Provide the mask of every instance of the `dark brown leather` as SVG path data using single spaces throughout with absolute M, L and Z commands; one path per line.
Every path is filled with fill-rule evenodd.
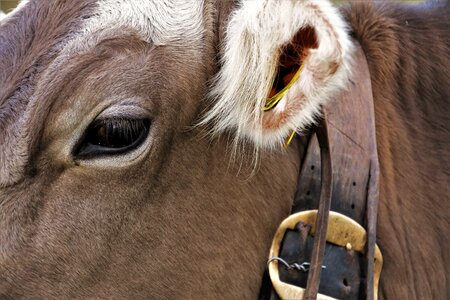
M 328 133 L 328 126 L 324 118 L 315 132 L 319 143 L 321 163 L 321 187 L 318 206 L 318 212 L 316 222 L 316 233 L 314 239 L 314 244 L 311 253 L 310 266 L 304 299 L 307 300 L 314 300 L 317 296 L 319 288 L 323 257 L 325 252 L 325 248 L 327 232 L 328 220 L 331 202 L 333 183 L 333 173 L 330 144 Z
M 328 139 L 333 167 L 333 179 L 331 203 L 330 209 L 350 217 L 368 230 L 368 240 L 365 258 L 362 254 L 326 243 L 323 263 L 326 267 L 320 279 L 312 278 L 311 270 L 307 281 L 308 274 L 295 270 L 287 270 L 279 263 L 280 279 L 305 288 L 311 280 L 320 293 L 341 299 L 373 298 L 373 254 L 376 236 L 376 218 L 378 202 L 378 181 L 379 173 L 376 146 L 376 138 L 371 83 L 366 60 L 362 49 L 358 46 L 354 59 L 355 71 L 351 80 L 351 86 L 324 108 L 328 130 Z M 301 150 L 302 165 L 298 180 L 298 186 L 291 213 L 318 208 L 321 202 L 320 191 L 323 186 L 321 176 L 322 163 L 319 144 L 315 132 L 309 139 L 306 154 Z M 311 236 L 306 237 L 297 230 L 286 232 L 279 256 L 290 263 L 294 262 L 301 263 L 305 261 L 310 262 L 313 240 Z M 316 297 L 313 290 L 305 299 Z M 268 293 L 264 294 L 268 300 Z
M 360 292 L 360 276 L 361 272 L 360 263 L 364 256 L 354 251 L 348 251 L 344 248 L 335 246 L 327 243 L 325 247 L 326 254 L 322 264 L 326 266 L 322 271 L 319 289 L 321 292 L 325 291 L 327 295 L 340 299 L 358 299 Z M 288 262 L 309 262 L 313 244 L 313 237 L 310 235 L 302 235 L 298 224 L 296 230 L 288 231 L 285 236 L 282 253 L 279 255 Z M 295 270 L 286 270 L 284 267 L 280 273 L 280 279 L 285 282 L 295 285 L 305 287 L 307 281 L 308 273 L 302 272 Z

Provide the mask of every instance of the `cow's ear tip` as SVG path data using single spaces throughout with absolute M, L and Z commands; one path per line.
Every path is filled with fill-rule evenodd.
M 214 102 L 213 109 L 207 113 L 206 119 L 216 119 L 215 124 L 222 128 L 233 129 L 245 139 L 251 139 L 258 148 L 277 148 L 295 130 L 301 130 L 311 124 L 320 112 L 320 108 L 330 98 L 343 88 L 350 73 L 352 45 L 346 25 L 337 9 L 326 1 L 296 1 L 292 0 L 280 1 L 266 0 L 244 2 L 232 15 L 227 28 L 223 52 L 223 64 L 213 85 L 211 94 Z M 291 82 L 294 77 L 294 81 L 272 109 L 265 110 L 269 98 L 282 91 Z

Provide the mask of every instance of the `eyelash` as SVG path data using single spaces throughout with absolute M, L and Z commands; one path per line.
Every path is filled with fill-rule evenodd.
M 79 146 L 75 152 L 75 155 L 79 157 L 91 157 L 101 155 L 106 155 L 121 154 L 135 148 L 141 144 L 148 134 L 150 126 L 150 119 L 145 119 L 108 118 L 95 121 L 89 126 Z
M 120 138 L 133 140 L 134 138 L 138 137 L 140 133 L 145 127 L 145 120 L 139 120 L 125 119 L 119 118 L 121 119 L 112 119 L 100 120 L 94 123 L 91 129 L 96 132 L 93 133 L 101 133 L 100 131 L 104 130 L 104 141 L 97 141 L 96 145 L 102 145 L 102 142 L 114 142 L 114 138 Z M 109 147 L 117 147 L 114 144 Z M 112 135 L 113 140 L 110 139 Z M 128 142 L 127 140 L 123 142 Z

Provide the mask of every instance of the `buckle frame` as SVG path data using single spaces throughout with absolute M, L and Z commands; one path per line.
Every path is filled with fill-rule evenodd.
M 278 264 L 278 260 L 272 259 L 279 256 L 280 248 L 281 243 L 285 235 L 287 229 L 294 229 L 296 224 L 301 221 L 312 226 L 310 234 L 314 235 L 316 231 L 315 225 L 317 214 L 317 210 L 309 210 L 293 214 L 288 217 L 281 223 L 276 232 L 271 245 L 268 265 L 269 275 L 274 288 L 281 299 L 302 299 L 305 292 L 304 288 L 298 287 L 281 281 L 279 277 Z M 365 253 L 365 248 L 367 240 L 366 230 L 362 226 L 352 219 L 346 216 L 330 210 L 326 241 L 328 242 L 360 253 Z M 378 245 L 375 245 L 374 258 L 374 299 L 377 300 L 379 280 L 383 262 L 383 258 Z M 317 294 L 317 299 L 322 300 L 330 300 L 334 298 L 321 294 Z

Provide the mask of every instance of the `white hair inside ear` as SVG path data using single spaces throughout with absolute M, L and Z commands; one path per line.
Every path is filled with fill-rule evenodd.
M 338 93 L 346 85 L 350 71 L 352 44 L 346 25 L 337 9 L 329 1 L 319 0 L 257 0 L 242 0 L 241 4 L 231 16 L 227 27 L 221 68 L 213 81 L 210 94 L 213 104 L 201 123 L 211 123 L 213 135 L 230 130 L 235 134 L 235 141 L 248 140 L 254 143 L 257 149 L 280 147 L 293 130 L 300 131 L 312 124 L 320 113 L 321 106 Z M 263 111 L 268 98 L 281 89 L 280 76 L 290 79 L 295 70 L 291 68 L 301 68 L 298 78 L 272 110 Z

